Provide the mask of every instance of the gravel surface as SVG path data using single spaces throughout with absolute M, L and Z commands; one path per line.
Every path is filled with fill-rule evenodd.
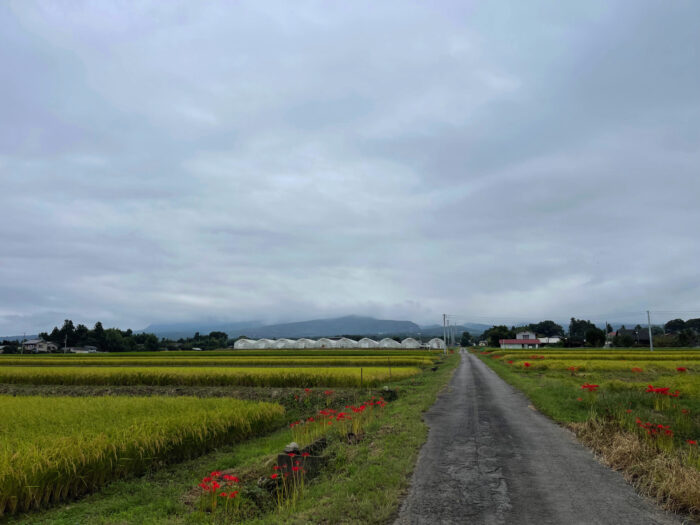
M 421 451 L 412 480 L 411 489 L 402 506 L 396 524 L 565 524 L 613 524 L 617 525 L 680 524 L 684 520 L 660 510 L 639 495 L 620 475 L 597 462 L 591 452 L 578 443 L 574 435 L 535 410 L 524 395 L 506 383 L 476 357 L 463 351 L 460 364 L 448 388 L 424 417 L 430 429 L 428 440 Z

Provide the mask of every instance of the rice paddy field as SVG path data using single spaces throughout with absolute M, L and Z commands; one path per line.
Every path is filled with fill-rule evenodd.
M 687 512 L 700 517 L 700 454 L 697 447 L 700 442 L 700 352 L 696 349 L 663 349 L 654 351 L 635 349 L 541 349 L 531 350 L 489 349 L 472 351 L 503 378 L 524 391 L 538 409 L 561 423 L 569 425 L 584 442 L 603 455 L 612 467 L 621 470 L 643 492 L 653 497 L 666 508 Z
M 284 408 L 276 404 L 228 399 L 103 397 L 94 398 L 38 397 L 18 397 L 0 396 L 0 498 L 0 514 L 24 511 L 75 497 L 94 490 L 114 479 L 139 473 L 160 462 L 182 460 L 224 441 L 239 440 L 269 430 L 279 423 L 284 414 Z
M 45 509 L 95 493 L 116 480 L 140 477 L 164 468 L 246 440 L 296 440 L 304 444 L 320 438 L 342 441 L 344 434 L 361 435 L 368 424 L 381 425 L 383 399 L 371 395 L 372 389 L 422 383 L 419 378 L 439 367 L 444 359 L 443 353 L 427 351 L 370 349 L 341 350 L 262 350 L 199 352 L 167 352 L 84 355 L 22 355 L 0 356 L 0 386 L 8 395 L 0 395 L 0 517 L 25 516 L 29 524 Z M 192 397 L 191 391 L 203 387 L 230 389 L 233 396 L 245 391 L 245 400 L 229 397 Z M 186 506 L 183 519 L 200 523 L 221 520 L 210 514 L 203 515 Z M 147 386 L 152 388 L 148 397 L 133 394 Z M 252 512 L 253 517 L 268 511 L 259 508 Z M 108 387 L 130 387 L 134 390 L 112 390 Z M 60 393 L 70 387 L 70 397 Z M 134 517 L 121 522 L 141 522 Z M 44 394 L 33 396 L 32 388 Z M 168 388 L 167 395 L 159 389 Z

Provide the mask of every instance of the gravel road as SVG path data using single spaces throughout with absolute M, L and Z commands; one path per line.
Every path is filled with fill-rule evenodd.
M 534 409 L 524 395 L 506 383 L 476 357 L 463 351 L 460 364 L 448 388 L 424 417 L 430 429 L 428 440 L 421 451 L 412 480 L 410 492 L 402 505 L 396 524 L 557 524 L 613 524 L 617 525 L 680 524 L 684 521 L 671 514 L 662 512 L 635 492 L 620 475 L 597 462 L 590 451 L 579 444 L 572 433 L 554 423 Z

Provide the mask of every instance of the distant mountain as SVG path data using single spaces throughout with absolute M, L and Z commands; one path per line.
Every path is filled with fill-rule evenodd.
M 204 335 L 214 331 L 219 331 L 227 333 L 232 337 L 236 337 L 232 334 L 248 333 L 246 332 L 258 328 L 264 324 L 258 321 L 240 322 L 200 321 L 196 322 L 169 323 L 152 324 L 142 330 L 139 330 L 140 333 L 152 333 L 160 337 L 164 337 L 170 339 L 188 338 L 193 336 L 197 332 Z
M 25 334 L 27 335 L 9 336 L 0 336 L 0 342 L 4 340 L 11 341 L 21 341 L 24 339 L 29 340 L 38 338 L 38 334 Z
M 249 337 L 258 338 L 277 338 L 286 337 L 290 338 L 350 335 L 389 335 L 412 334 L 420 332 L 420 327 L 411 321 L 381 320 L 370 317 L 352 316 L 346 316 L 338 318 L 313 320 L 264 326 L 254 329 L 247 329 L 234 335 L 240 335 L 244 334 Z

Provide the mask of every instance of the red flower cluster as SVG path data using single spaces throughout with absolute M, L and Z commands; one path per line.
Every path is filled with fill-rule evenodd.
M 531 365 L 531 363 L 527 362 L 525 362 L 523 363 L 524 367 L 529 368 Z
M 680 395 L 680 391 L 677 390 L 673 392 L 670 392 L 670 387 L 653 387 L 652 385 L 648 385 L 646 392 L 649 393 L 653 393 L 661 395 L 665 395 L 671 397 L 677 397 Z
M 599 385 L 586 383 L 582 385 L 581 388 L 589 391 L 590 392 L 596 392 L 596 391 L 599 387 Z
M 638 367 L 634 367 L 630 370 L 634 373 L 639 373 L 643 372 L 643 369 Z
M 545 359 L 545 356 L 543 355 L 531 355 L 530 358 L 533 359 Z
M 513 361 L 512 360 L 508 360 L 507 363 L 512 365 L 513 363 Z
M 646 435 L 655 436 L 660 435 L 673 436 L 673 432 L 671 429 L 670 425 L 655 424 L 650 422 L 643 422 L 641 419 L 637 418 L 636 421 L 637 426 L 644 430 L 648 434 Z
M 697 440 L 687 440 L 687 442 L 690 446 L 691 445 L 697 446 L 698 444 Z
M 675 369 L 679 372 L 686 372 L 687 370 L 687 368 L 685 367 L 678 367 Z

